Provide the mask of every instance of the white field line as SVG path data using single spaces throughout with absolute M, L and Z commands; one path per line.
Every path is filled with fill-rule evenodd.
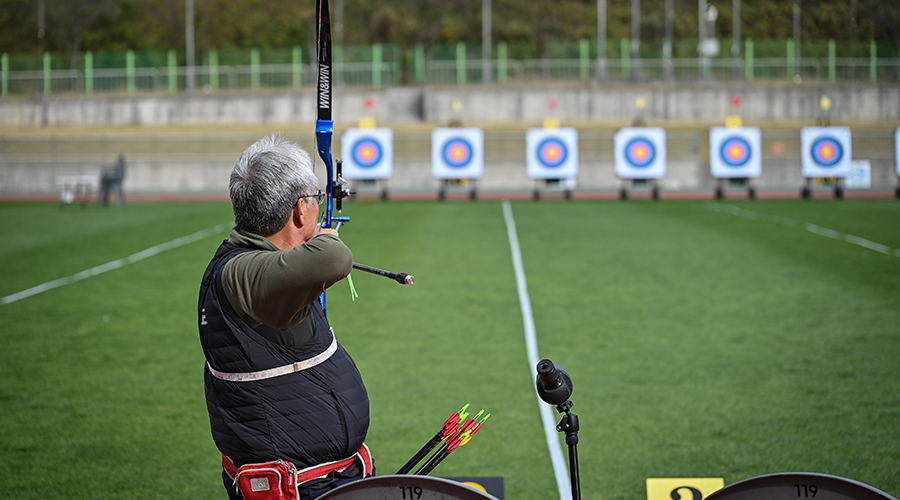
M 716 203 L 708 203 L 706 207 L 716 212 L 727 213 L 744 218 L 764 222 L 770 222 L 794 228 L 800 228 L 815 234 L 846 242 L 884 254 L 900 257 L 900 250 L 853 235 L 844 233 L 810 223 L 801 222 L 793 219 L 777 216 L 771 216 L 733 206 Z
M 189 244 L 221 232 L 227 227 L 224 223 L 211 228 L 207 229 L 146 249 L 124 258 L 115 260 L 80 272 L 68 277 L 58 279 L 0 298 L 0 304 L 7 304 L 30 297 L 37 294 L 85 279 L 109 271 L 120 268 L 159 254 L 163 252 Z
M 572 496 L 570 480 L 556 429 L 555 418 L 549 405 L 543 402 L 537 394 L 535 383 L 537 374 L 536 369 L 539 360 L 535 327 L 516 228 L 511 206 L 508 200 L 503 200 L 502 205 L 512 256 L 515 273 L 519 299 L 523 319 L 528 360 L 531 371 L 531 382 L 534 387 L 546 438 L 561 500 L 570 500 Z

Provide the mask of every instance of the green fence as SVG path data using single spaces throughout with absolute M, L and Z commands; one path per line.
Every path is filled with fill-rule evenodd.
M 732 56 L 731 40 L 720 41 L 722 56 L 698 58 L 696 41 L 680 41 L 672 46 L 672 57 L 662 57 L 662 44 L 642 41 L 637 56 L 633 56 L 629 39 L 606 41 L 604 58 L 600 60 L 597 40 L 548 44 L 541 55 L 534 45 L 499 43 L 492 47 L 491 60 L 484 64 L 481 45 L 460 43 L 452 45 L 401 47 L 394 44 L 334 47 L 334 78 L 337 85 L 375 89 L 403 85 L 464 85 L 489 81 L 498 83 L 556 81 L 748 80 L 791 80 L 795 82 L 900 82 L 900 59 L 894 44 L 858 43 L 836 43 L 832 40 L 803 42 L 797 59 L 792 40 L 744 40 L 736 58 Z M 173 51 L 162 52 L 84 53 L 74 61 L 63 54 L 2 54 L 2 96 L 112 92 L 178 92 L 186 90 L 193 79 L 195 88 L 211 92 L 250 89 L 299 89 L 316 83 L 309 49 L 297 47 L 243 50 L 225 49 L 204 53 L 194 68 L 186 67 L 184 54 Z

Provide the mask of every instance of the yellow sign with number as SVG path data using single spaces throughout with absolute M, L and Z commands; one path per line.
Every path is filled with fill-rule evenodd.
M 738 115 L 728 115 L 725 120 L 725 124 L 727 128 L 738 128 L 742 127 L 742 118 Z
M 543 128 L 548 129 L 560 129 L 560 120 L 556 117 L 546 117 L 543 121 Z
M 724 478 L 649 478 L 646 480 L 647 488 L 647 500 L 702 500 L 714 492 L 724 487 Z
M 376 127 L 376 122 L 374 117 L 370 117 L 366 116 L 361 118 L 359 122 L 359 128 L 364 129 L 372 129 Z

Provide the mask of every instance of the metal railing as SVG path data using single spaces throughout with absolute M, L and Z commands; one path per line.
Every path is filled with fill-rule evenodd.
M 665 81 L 792 80 L 797 83 L 849 81 L 870 82 L 900 82 L 900 60 L 893 58 L 844 58 L 830 59 L 804 58 L 793 61 L 783 58 L 756 58 L 749 69 L 743 59 L 659 58 L 611 59 L 497 59 L 490 61 L 491 81 L 498 83 L 572 81 Z M 81 70 L 7 71 L 2 74 L 2 97 L 66 94 L 161 92 L 178 92 L 186 89 L 189 69 L 185 67 L 95 69 L 88 72 Z M 193 69 L 196 88 L 211 91 L 300 88 L 315 86 L 315 73 L 309 64 L 258 64 L 227 66 L 198 66 Z M 400 64 L 388 62 L 353 62 L 334 64 L 335 81 L 341 85 L 369 88 L 399 86 L 403 80 Z M 480 59 L 458 60 L 433 60 L 426 62 L 421 76 L 406 78 L 412 84 L 457 85 L 477 84 L 483 81 L 485 66 Z

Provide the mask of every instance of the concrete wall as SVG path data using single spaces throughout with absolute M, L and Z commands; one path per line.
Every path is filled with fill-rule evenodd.
M 800 170 L 800 126 L 811 125 L 823 114 L 819 99 L 826 94 L 834 105 L 827 113 L 833 125 L 852 125 L 854 158 L 871 160 L 873 186 L 888 187 L 896 185 L 894 128 L 900 124 L 900 85 L 811 86 L 803 85 L 730 85 L 700 82 L 692 84 L 613 85 L 551 88 L 490 87 L 436 88 L 394 88 L 377 91 L 335 90 L 335 151 L 340 151 L 340 131 L 357 124 L 362 116 L 373 116 L 379 125 L 395 127 L 394 177 L 378 185 L 353 184 L 358 191 L 437 192 L 441 185 L 430 173 L 430 129 L 459 119 L 464 125 L 485 126 L 485 175 L 476 183 L 479 191 L 530 191 L 541 185 L 527 177 L 525 167 L 525 131 L 553 113 L 564 125 L 579 128 L 580 169 L 576 189 L 587 191 L 614 191 L 624 184 L 613 173 L 613 134 L 617 128 L 628 125 L 639 115 L 650 125 L 667 127 L 668 173 L 660 184 L 664 190 L 711 190 L 716 181 L 709 175 L 708 127 L 721 124 L 733 112 L 732 97 L 739 94 L 743 102 L 738 111 L 746 124 L 762 127 L 763 174 L 755 183 L 761 189 L 798 189 L 803 182 Z M 311 150 L 315 111 L 312 90 L 285 93 L 105 96 L 87 98 L 55 97 L 42 101 L 0 100 L 0 194 L 57 192 L 56 178 L 61 175 L 97 175 L 101 167 L 112 163 L 118 153 L 125 153 L 128 169 L 124 188 L 131 193 L 226 193 L 229 170 L 243 149 L 262 135 L 281 130 Z M 647 104 L 642 111 L 636 108 L 638 96 Z M 366 107 L 367 98 L 374 98 L 375 107 Z M 225 124 L 244 129 L 230 132 Z M 289 132 L 303 130 L 296 138 Z
M 0 194 L 58 193 L 57 177 L 76 175 L 98 176 L 101 168 L 112 164 L 119 152 L 125 153 L 127 170 L 124 186 L 127 193 L 170 194 L 226 193 L 229 173 L 240 152 L 261 135 L 243 132 L 229 135 L 209 134 L 183 138 L 153 136 L 142 141 L 132 136 L 121 138 L 106 135 L 86 136 L 29 137 L 30 142 L 15 143 L 15 136 L 0 137 L 0 146 L 12 152 L 0 156 Z M 479 191 L 529 192 L 544 185 L 528 178 L 525 166 L 525 128 L 512 129 L 485 129 L 485 172 L 476 185 Z M 364 193 L 379 193 L 383 188 L 395 193 L 437 192 L 441 183 L 433 177 L 430 162 L 430 133 L 426 131 L 399 131 L 395 132 L 394 172 L 392 178 L 373 186 L 351 180 L 352 189 Z M 663 190 L 712 190 L 716 182 L 709 173 L 708 130 L 700 127 L 667 129 L 667 175 L 659 182 Z M 803 182 L 800 166 L 800 132 L 798 128 L 763 129 L 762 152 L 763 172 L 753 183 L 761 190 L 798 190 Z M 579 172 L 575 189 L 579 191 L 612 192 L 624 185 L 614 174 L 613 136 L 615 129 L 579 129 Z M 873 187 L 888 188 L 897 184 L 893 128 L 854 129 L 853 158 L 871 160 Z M 308 149 L 312 144 L 312 132 L 299 139 Z M 333 147 L 340 152 L 340 132 Z M 317 173 L 325 183 L 320 161 Z M 84 152 L 89 145 L 98 148 L 92 152 Z M 465 193 L 470 187 L 450 189 Z
M 423 123 L 447 123 L 454 119 L 476 124 L 519 123 L 539 123 L 551 113 L 566 123 L 628 124 L 639 114 L 654 124 L 679 123 L 721 123 L 726 115 L 733 114 L 732 96 L 740 96 L 742 101 L 739 113 L 746 122 L 767 123 L 790 122 L 811 123 L 822 114 L 820 98 L 826 94 L 834 105 L 827 113 L 833 122 L 870 123 L 900 122 L 900 85 L 757 85 L 693 82 L 673 84 L 617 84 L 551 88 L 541 87 L 417 87 L 374 90 L 335 89 L 335 123 L 355 124 L 362 116 L 374 116 L 378 122 L 390 124 Z M 29 100 L 8 99 L 0 101 L 0 127 L 77 126 L 157 126 L 223 124 L 285 124 L 310 122 L 315 116 L 313 89 L 294 92 L 164 94 L 120 95 L 84 97 L 57 97 Z M 639 97 L 643 97 L 646 107 L 639 111 L 635 105 Z M 370 109 L 365 106 L 367 98 L 374 98 L 375 106 Z M 551 112 L 551 99 L 559 107 Z M 453 111 L 458 101 L 460 112 Z

